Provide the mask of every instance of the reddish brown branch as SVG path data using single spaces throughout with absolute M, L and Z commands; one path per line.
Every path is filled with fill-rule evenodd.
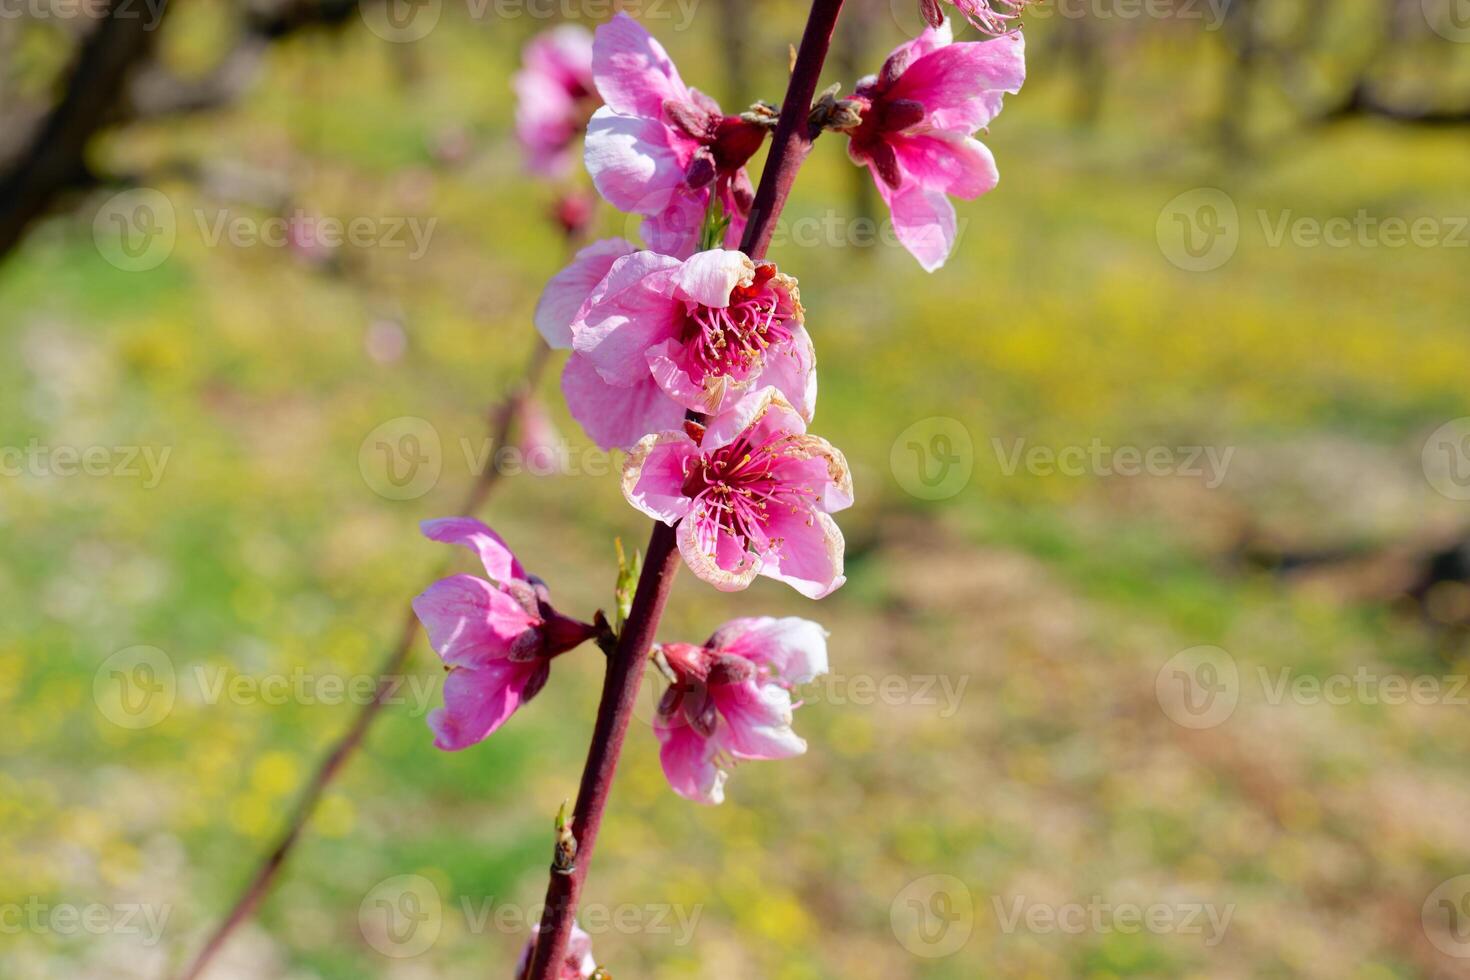
M 610 656 L 594 730 L 580 785 L 571 825 L 576 841 L 575 865 L 567 872 L 552 865 L 540 931 L 527 980 L 553 980 L 565 955 L 578 904 L 650 650 L 679 562 L 674 528 L 655 521 L 632 609 L 614 652 Z M 811 106 L 843 0 L 814 0 L 741 248 L 754 259 L 763 257 L 793 182 L 816 134 L 809 122 Z

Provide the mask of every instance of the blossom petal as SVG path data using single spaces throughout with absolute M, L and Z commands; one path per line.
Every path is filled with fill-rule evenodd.
M 621 13 L 596 29 L 593 50 L 593 75 L 599 92 L 606 103 L 619 112 L 658 120 L 665 100 L 691 101 L 690 93 L 664 48 L 640 25 L 625 13 Z
M 430 713 L 427 720 L 435 735 L 435 746 L 444 750 L 457 751 L 478 743 L 501 726 L 523 702 L 524 691 L 538 670 L 543 670 L 546 664 L 534 662 L 493 661 L 479 668 L 457 667 L 446 676 L 443 689 L 445 706 Z
M 968 134 L 986 125 L 1000 112 L 1004 93 L 1018 93 L 1025 80 L 1024 38 L 1018 31 L 981 42 L 967 42 L 938 47 L 914 61 L 900 77 L 888 94 L 888 98 L 915 100 L 925 107 L 924 127 Z
M 737 285 L 749 285 L 754 279 L 755 266 L 751 259 L 743 253 L 735 250 L 713 249 L 695 254 L 684 262 L 674 277 L 675 286 L 684 298 L 707 307 L 722 308 L 729 306 L 730 294 Z
M 452 517 L 425 521 L 420 524 L 421 532 L 430 540 L 462 546 L 474 551 L 480 558 L 488 575 L 498 583 L 528 578 L 525 571 L 501 537 L 481 521 L 468 517 Z
M 594 290 L 572 325 L 573 349 L 591 362 L 606 382 L 627 387 L 647 379 L 648 371 L 644 356 L 649 347 L 673 335 L 682 323 L 685 311 L 684 304 L 673 297 L 672 277 L 679 264 L 675 259 L 649 251 L 639 251 L 616 260 L 605 278 Z
M 988 148 L 975 139 L 951 134 L 938 133 L 914 136 L 900 136 L 892 139 L 892 146 L 906 179 L 912 179 L 921 185 L 963 199 L 972 199 L 990 191 L 997 185 L 999 177 L 994 159 Z
M 413 600 L 412 607 L 427 631 L 431 645 L 447 665 L 479 668 L 507 657 L 516 638 L 539 622 L 509 595 L 477 577 L 461 574 L 438 580 Z
M 870 165 L 878 191 L 889 207 L 896 235 L 901 243 L 919 262 L 925 271 L 933 272 L 945 264 L 953 246 L 956 235 L 956 216 L 954 208 L 942 190 L 925 187 L 915 182 L 907 182 L 899 189 L 890 188 L 878 175 L 875 168 Z
M 552 349 L 566 349 L 572 346 L 572 323 L 581 308 L 618 258 L 638 251 L 637 247 L 623 238 L 610 238 L 595 242 L 579 250 L 569 264 L 549 281 L 538 302 L 534 314 L 534 324 Z
M 640 382 L 626 387 L 612 385 L 602 378 L 588 358 L 574 353 L 567 363 L 562 376 L 562 389 L 571 413 L 591 439 L 604 449 L 628 449 L 648 434 L 679 428 L 684 418 L 684 408 L 668 397 L 647 374 Z
M 843 572 L 845 542 L 835 521 L 825 512 L 813 510 L 806 514 L 786 512 L 773 513 L 767 531 L 774 538 L 781 538 L 780 547 L 765 555 L 760 574 L 786 583 L 808 598 L 819 599 L 828 595 L 846 582 Z
M 628 456 L 623 469 L 623 492 L 629 503 L 644 514 L 670 525 L 686 516 L 691 508 L 691 502 L 682 490 L 688 464 L 699 456 L 699 451 L 688 435 L 679 430 L 644 437 Z
M 818 623 L 797 617 L 746 617 L 729 621 L 722 626 L 711 640 L 710 646 L 720 652 L 740 656 L 773 669 L 779 682 L 789 687 L 800 685 L 828 672 L 827 632 Z
M 672 789 L 681 796 L 692 801 L 707 804 L 723 803 L 726 774 L 715 763 L 715 747 L 711 740 L 703 737 L 679 717 L 671 718 L 658 716 L 654 724 L 655 734 L 661 744 L 660 762 Z
M 683 183 L 686 164 L 667 127 L 656 120 L 620 114 L 605 106 L 598 109 L 589 121 L 584 151 L 584 162 L 598 192 L 610 203 L 621 211 L 640 214 L 656 214 L 667 207 L 671 198 Z
M 753 678 L 738 683 L 710 685 L 709 692 L 722 719 L 714 736 L 719 749 L 733 758 L 744 760 L 790 758 L 804 753 L 808 745 L 792 729 L 792 707 L 790 693 L 777 683 L 761 683 Z
M 677 543 L 682 556 L 694 575 L 721 591 L 731 592 L 746 589 L 762 569 L 761 559 L 747 551 L 741 543 L 731 535 L 720 531 L 714 514 L 703 503 L 694 504 L 687 516 L 679 523 L 676 533 Z

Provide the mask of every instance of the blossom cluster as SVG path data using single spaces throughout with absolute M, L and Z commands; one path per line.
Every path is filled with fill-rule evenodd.
M 641 244 L 615 237 L 586 244 L 548 284 L 535 310 L 534 324 L 548 347 L 569 352 L 560 384 L 570 413 L 599 447 L 626 451 L 621 490 L 631 506 L 674 529 L 679 553 L 693 574 L 719 590 L 737 591 L 764 575 L 818 600 L 844 584 L 844 539 L 833 516 L 853 503 L 852 481 L 842 452 L 807 430 L 817 411 L 816 355 L 795 277 L 738 249 L 755 196 L 747 168 L 775 121 L 763 102 L 735 115 L 684 81 L 662 45 L 624 13 L 589 35 L 566 25 L 530 42 L 517 78 L 516 130 L 533 172 L 564 178 L 578 137 L 584 133 L 585 168 L 598 194 L 616 209 L 641 217 Z M 933 26 L 893 51 L 824 124 L 847 134 L 850 159 L 871 172 L 904 246 L 931 272 L 945 262 L 955 242 L 953 198 L 975 198 L 997 185 L 996 163 L 975 136 L 1024 82 L 1024 41 L 1011 30 L 981 42 L 954 43 L 947 20 L 924 7 Z M 665 773 L 674 792 L 694 801 L 721 803 L 729 768 L 739 761 L 799 756 L 807 745 L 792 729 L 793 691 L 827 670 L 826 632 L 808 619 L 755 617 L 727 621 L 702 644 L 664 642 L 652 654 L 668 683 L 653 724 Z M 433 583 L 413 604 L 448 672 L 444 706 L 429 717 L 438 747 L 463 750 L 490 735 L 545 685 L 553 659 L 611 630 L 603 618 L 588 624 L 557 611 L 545 583 L 528 573 L 497 533 L 475 519 L 461 516 L 424 523 L 427 538 L 468 548 L 479 556 L 486 576 L 455 575 Z M 957 3 L 974 20 L 979 0 Z

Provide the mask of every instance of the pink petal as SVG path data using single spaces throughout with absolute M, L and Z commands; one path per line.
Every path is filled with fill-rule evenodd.
M 890 188 L 878 175 L 875 168 L 870 166 L 879 194 L 889 206 L 896 236 L 926 271 L 933 272 L 944 265 L 952 249 L 956 234 L 956 217 L 954 208 L 942 190 L 926 188 L 915 181 L 908 181 L 899 189 Z
M 731 620 L 719 628 L 711 642 L 718 651 L 744 657 L 758 664 L 768 665 L 775 671 L 777 680 L 789 687 L 807 683 L 815 677 L 828 672 L 827 633 L 820 625 L 812 621 L 796 617 L 750 617 Z
M 593 73 L 599 92 L 606 103 L 618 112 L 654 119 L 660 118 L 663 102 L 668 99 L 684 102 L 690 101 L 690 94 L 663 47 L 626 13 L 620 13 L 609 22 L 598 27 L 595 34 L 593 57 Z
M 570 412 L 591 439 L 604 449 L 629 449 L 647 434 L 680 428 L 684 417 L 684 409 L 665 394 L 647 374 L 638 384 L 622 387 L 608 384 L 588 359 L 580 354 L 573 354 L 563 372 L 562 387 Z
M 526 573 L 501 537 L 481 521 L 468 517 L 453 517 L 423 521 L 420 526 L 421 532 L 430 540 L 462 546 L 474 551 L 480 558 L 488 575 L 498 583 L 526 579 Z
M 810 421 L 814 413 L 817 394 L 817 375 L 815 369 L 815 356 L 810 336 L 803 325 L 793 324 L 793 342 L 789 347 L 773 348 L 767 352 L 764 367 L 757 381 L 758 386 L 769 385 L 775 387 L 805 421 Z
M 733 758 L 743 760 L 788 758 L 805 753 L 807 745 L 792 729 L 792 708 L 790 693 L 778 684 L 762 683 L 753 678 L 742 682 L 731 684 L 710 684 L 709 691 L 721 718 L 714 737 L 719 749 Z
M 892 138 L 891 144 L 905 176 L 925 187 L 964 199 L 973 199 L 994 189 L 999 179 L 994 158 L 988 149 L 976 139 L 943 133 L 911 136 L 902 135 Z
M 685 474 L 690 466 L 697 465 L 699 450 L 686 433 L 677 430 L 677 423 L 671 431 L 645 439 L 633 449 L 624 464 L 622 485 L 625 497 L 632 506 L 654 519 L 671 525 L 689 514 L 691 501 L 683 492 Z
M 545 663 L 530 662 L 493 661 L 479 668 L 457 667 L 446 676 L 443 689 L 445 706 L 430 713 L 427 720 L 435 735 L 435 746 L 443 750 L 457 751 L 478 743 L 502 725 L 522 703 L 525 689 L 538 670 L 544 669 Z
M 685 261 L 674 277 L 674 283 L 684 298 L 707 307 L 723 308 L 729 305 L 730 294 L 737 285 L 748 285 L 753 281 L 755 268 L 751 259 L 739 251 L 718 249 L 696 253 Z
M 649 347 L 673 335 L 684 321 L 685 305 L 673 297 L 672 277 L 679 264 L 676 259 L 648 251 L 641 251 L 617 259 L 605 279 L 596 288 L 572 324 L 573 349 L 591 363 L 607 383 L 622 386 L 632 386 L 648 379 L 648 370 L 644 356 Z
M 715 748 L 711 740 L 703 737 L 680 718 L 670 719 L 659 716 L 654 722 L 654 731 L 661 745 L 660 762 L 672 789 L 681 796 L 692 801 L 707 804 L 720 804 L 724 798 L 723 787 L 726 775 L 714 762 Z
M 706 452 L 727 445 L 742 432 L 753 425 L 763 425 L 768 427 L 767 431 L 805 432 L 805 423 L 774 387 L 765 387 L 740 397 L 739 401 L 709 421 L 702 444 Z
M 508 656 L 516 639 L 527 630 L 539 623 L 515 600 L 489 583 L 473 576 L 461 574 L 438 580 L 413 600 L 412 607 L 427 631 L 431 645 L 445 663 L 454 666 L 481 668 Z
M 683 184 L 688 155 L 666 126 L 656 120 L 618 114 L 605 105 L 596 111 L 589 122 L 584 151 L 584 162 L 598 192 L 620 211 L 641 214 L 655 214 L 667 207 L 671 197 Z
M 713 512 L 702 502 L 694 505 L 677 527 L 676 538 L 681 555 L 694 575 L 719 590 L 727 592 L 739 591 L 747 588 L 761 570 L 761 559 L 750 553 L 742 543 L 730 534 L 718 531 Z
M 1018 93 L 1025 80 L 1024 40 L 1019 32 L 984 41 L 954 44 L 936 49 L 913 62 L 889 92 L 888 98 L 914 100 L 924 105 L 926 112 L 924 126 L 931 129 L 953 131 L 966 135 L 986 125 L 1000 112 L 1004 93 Z
M 711 189 L 707 186 L 694 191 L 684 184 L 681 177 L 680 183 L 662 199 L 649 198 L 659 206 L 650 210 L 639 211 L 647 215 L 639 232 L 652 250 L 678 258 L 687 258 L 698 249 L 705 214 L 709 204 Z M 732 243 L 731 233 L 727 233 L 726 244 Z M 732 240 L 738 242 L 738 233 Z M 743 229 L 743 217 L 740 222 Z
M 906 52 L 910 64 L 914 61 L 933 51 L 938 50 L 952 43 L 953 37 L 951 25 L 947 17 L 938 27 L 928 27 L 917 37 L 896 47 L 889 55 L 890 59 Z
M 845 581 L 843 570 L 844 539 L 835 521 L 825 512 L 813 510 L 807 513 L 785 511 L 773 513 L 767 528 L 772 537 L 781 539 L 780 548 L 764 555 L 760 574 L 786 583 L 808 598 L 820 599 L 839 588 Z
M 648 349 L 645 356 L 650 374 L 662 390 L 683 407 L 707 414 L 716 414 L 720 409 L 728 386 L 726 377 L 706 378 L 709 387 L 695 383 L 689 372 L 686 362 L 689 348 L 677 339 L 669 339 Z
M 621 237 L 596 241 L 578 251 L 570 264 L 549 281 L 539 300 L 534 313 L 534 323 L 548 345 L 555 349 L 566 349 L 572 346 L 572 321 L 595 288 L 608 273 L 616 259 L 637 251 L 636 246 Z

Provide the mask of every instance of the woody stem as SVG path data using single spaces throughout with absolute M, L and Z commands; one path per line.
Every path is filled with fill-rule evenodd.
M 570 826 L 577 843 L 575 865 L 571 870 L 551 868 L 542 923 L 526 980 L 555 980 L 562 964 L 624 740 L 658 624 L 679 564 L 674 527 L 654 522 L 631 612 L 608 663 L 598 712 Z M 814 0 L 740 250 L 754 259 L 762 258 L 771 240 L 777 218 L 814 137 L 809 125 L 810 109 L 843 0 Z

